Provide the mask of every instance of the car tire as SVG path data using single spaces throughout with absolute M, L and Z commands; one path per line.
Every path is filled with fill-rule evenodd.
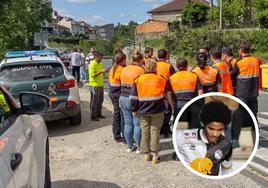
M 79 126 L 81 123 L 81 109 L 80 109 L 78 114 L 70 118 L 70 124 L 73 126 Z
M 50 172 L 49 157 L 49 143 L 47 139 L 46 150 L 46 154 L 45 161 L 46 159 L 45 164 L 45 177 L 44 188 L 51 188 L 51 179 Z

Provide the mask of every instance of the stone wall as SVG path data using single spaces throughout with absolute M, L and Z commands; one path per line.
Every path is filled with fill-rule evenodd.
M 155 13 L 152 14 L 152 18 L 153 20 L 157 20 L 169 22 L 171 23 L 172 22 L 175 20 L 181 20 L 181 13 L 177 11 L 173 11 L 173 12 Z

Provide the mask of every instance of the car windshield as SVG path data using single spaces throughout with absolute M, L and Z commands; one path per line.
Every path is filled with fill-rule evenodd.
M 23 81 L 27 80 L 48 79 L 55 78 L 61 76 L 64 72 L 62 65 L 59 63 L 36 63 L 32 64 L 9 65 L 3 66 L 0 72 L 0 80 L 14 81 L 18 81 L 23 80 Z

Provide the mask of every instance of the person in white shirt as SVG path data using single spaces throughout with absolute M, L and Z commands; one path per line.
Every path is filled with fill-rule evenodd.
M 81 55 L 76 48 L 74 48 L 72 53 L 70 55 L 71 62 L 72 68 L 72 74 L 77 80 L 78 83 L 80 80 L 80 68 L 82 60 L 82 56 Z
M 223 135 L 224 127 L 228 125 L 231 120 L 231 112 L 226 105 L 219 101 L 213 101 L 206 104 L 201 108 L 200 117 L 202 128 L 196 129 L 181 130 L 177 130 L 176 135 L 176 141 L 179 153 L 180 159 L 184 161 L 195 170 L 202 174 L 211 175 L 215 176 L 224 174 L 224 170 L 230 171 L 232 164 L 232 145 L 230 141 Z
M 82 49 L 80 49 L 82 48 L 78 49 L 78 51 L 81 55 L 82 58 L 81 59 L 80 73 L 80 77 L 83 82 L 87 81 L 86 80 L 86 75 L 87 77 L 86 72 L 85 57 L 85 56 Z

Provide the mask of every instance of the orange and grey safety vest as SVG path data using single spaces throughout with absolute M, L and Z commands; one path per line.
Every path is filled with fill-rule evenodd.
M 162 75 L 163 77 L 167 79 L 168 78 L 173 74 L 175 73 L 175 70 L 172 65 L 164 61 L 158 61 L 157 64 L 157 73 L 158 75 Z
M 219 74 L 217 70 L 209 66 L 205 66 L 205 68 L 204 69 L 200 69 L 200 67 L 195 67 L 191 72 L 195 73 L 198 77 L 202 87 L 204 93 L 213 92 L 217 92 L 217 84 L 221 83 L 221 81 L 219 77 Z
M 231 95 L 235 95 L 234 94 L 232 83 L 231 76 L 229 71 L 229 67 L 226 62 L 222 61 L 216 63 L 212 66 L 216 67 L 216 70 L 217 68 L 221 77 L 222 86 L 221 89 L 222 89 L 221 92 L 226 93 Z
M 136 79 L 131 91 L 131 93 L 129 97 L 130 99 L 130 107 L 132 111 L 138 111 L 140 115 L 141 114 L 152 114 L 156 113 L 163 112 L 165 107 L 164 104 L 164 95 L 166 84 L 166 80 L 161 76 L 154 73 L 145 73 L 145 74 Z
M 257 97 L 259 93 L 258 94 L 259 70 L 259 64 L 257 59 L 249 55 L 244 57 L 236 63 L 233 71 L 232 72 L 232 78 L 237 78 L 236 96 L 239 97 Z
M 111 69 L 109 75 L 109 85 L 110 89 L 109 92 L 112 97 L 119 97 L 121 92 L 120 93 L 121 89 L 120 75 L 124 67 L 120 65 L 114 65 Z
M 144 74 L 144 69 L 140 66 L 131 64 L 123 68 L 123 69 L 120 75 L 121 91 L 121 95 L 124 96 L 128 97 L 130 93 L 132 85 L 133 85 L 135 79 L 137 79 L 140 75 Z
M 170 84 L 172 88 L 173 92 L 176 97 L 176 100 L 190 100 L 198 95 L 197 93 L 197 89 L 199 81 L 197 75 L 188 71 L 179 71 L 171 76 L 170 79 Z

